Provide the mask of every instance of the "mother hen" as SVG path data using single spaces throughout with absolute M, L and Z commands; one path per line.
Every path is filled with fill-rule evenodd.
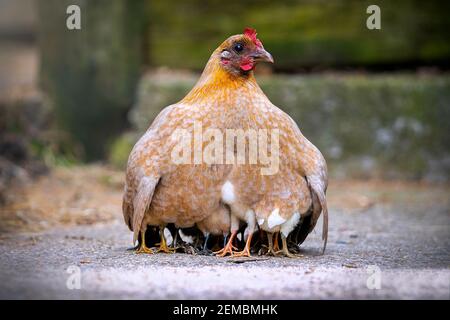
M 190 227 L 197 224 L 205 235 L 232 233 L 226 245 L 217 253 L 223 256 L 228 254 L 249 256 L 252 236 L 258 227 L 267 232 L 272 252 L 272 233 L 280 232 L 283 243 L 283 253 L 291 257 L 285 241 L 294 228 L 300 231 L 301 242 L 313 229 L 322 211 L 324 215 L 322 235 L 325 250 L 328 230 L 328 213 L 325 195 L 328 183 L 326 162 L 318 149 L 303 136 L 295 122 L 284 112 L 272 104 L 257 84 L 253 74 L 256 64 L 261 61 L 273 62 L 273 58 L 264 48 L 254 29 L 246 28 L 243 34 L 231 36 L 213 52 L 198 82 L 183 100 L 164 109 L 134 147 L 129 157 L 126 173 L 126 182 L 123 200 L 123 212 L 126 223 L 134 233 L 134 243 L 141 236 L 138 252 L 154 253 L 145 243 L 145 231 L 148 225 L 159 226 L 161 239 L 159 251 L 168 252 L 174 251 L 166 245 L 163 229 L 170 222 L 179 227 Z M 240 226 L 245 223 L 246 246 L 243 251 L 236 253 L 233 243 Z

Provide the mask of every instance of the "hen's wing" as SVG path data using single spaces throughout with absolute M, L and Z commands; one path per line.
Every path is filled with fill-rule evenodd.
M 153 177 L 145 176 L 141 178 L 140 177 L 138 186 L 134 190 L 127 182 L 125 189 L 122 205 L 124 219 L 130 230 L 134 232 L 133 243 L 135 243 L 137 239 L 145 213 L 149 209 L 156 187 L 160 180 L 160 177 Z
M 133 230 L 134 234 L 133 239 L 133 243 L 135 243 L 137 239 L 145 213 L 148 209 L 152 200 L 153 194 L 160 179 L 157 178 L 144 177 L 141 181 L 138 188 L 136 195 L 133 201 L 134 212 L 133 217 Z
M 292 118 L 287 115 L 296 135 L 299 147 L 297 153 L 294 158 L 298 160 L 298 168 L 305 177 L 308 183 L 311 192 L 312 200 L 312 213 L 310 217 L 304 221 L 305 226 L 300 229 L 299 237 L 300 237 L 302 243 L 306 237 L 314 228 L 322 212 L 323 214 L 322 240 L 324 241 L 323 252 L 325 251 L 328 235 L 328 211 L 326 199 L 326 192 L 328 185 L 328 175 L 326 162 L 320 151 L 307 139 L 303 135 L 297 125 Z
M 153 155 L 157 154 L 161 148 L 160 144 L 164 141 L 166 137 L 161 137 L 159 130 L 164 124 L 167 116 L 173 108 L 174 104 L 163 110 L 155 119 L 145 134 L 136 144 L 130 154 L 127 166 L 125 186 L 122 207 L 124 219 L 130 230 L 134 232 L 134 242 L 136 242 L 144 216 L 150 205 L 157 185 L 160 180 L 161 176 L 159 172 L 159 162 L 151 160 Z M 160 160 L 162 158 L 154 157 Z

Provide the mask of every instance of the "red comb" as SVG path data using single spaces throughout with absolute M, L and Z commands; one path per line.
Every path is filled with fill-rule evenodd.
M 246 27 L 244 30 L 244 35 L 245 35 L 250 38 L 253 43 L 258 47 L 262 47 L 262 42 L 258 39 L 257 38 L 257 33 L 255 29 Z

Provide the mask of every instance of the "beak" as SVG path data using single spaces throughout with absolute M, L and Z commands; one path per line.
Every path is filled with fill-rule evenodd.
M 264 49 L 262 48 L 258 49 L 257 50 L 252 56 L 254 59 L 254 60 L 258 62 L 261 61 L 267 62 L 274 63 L 274 60 L 271 54 Z

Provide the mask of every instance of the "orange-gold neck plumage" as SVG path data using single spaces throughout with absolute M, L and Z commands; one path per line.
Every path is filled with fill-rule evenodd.
M 212 54 L 198 82 L 188 95 L 181 101 L 185 103 L 191 103 L 200 101 L 206 96 L 214 92 L 229 93 L 234 90 L 242 87 L 259 88 L 253 74 L 253 70 L 259 61 L 273 62 L 273 58 L 264 48 L 261 41 L 256 36 L 256 32 L 254 29 L 246 28 L 243 34 L 231 36 L 220 45 Z

